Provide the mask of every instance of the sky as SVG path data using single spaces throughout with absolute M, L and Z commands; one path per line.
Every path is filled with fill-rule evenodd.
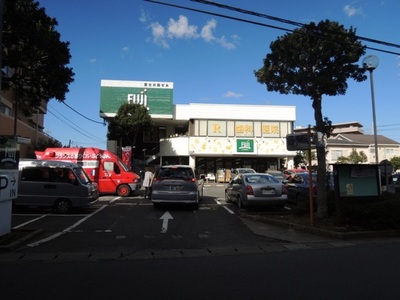
M 296 127 L 306 127 L 315 123 L 311 99 L 303 96 L 287 95 L 267 91 L 266 86 L 257 82 L 254 72 L 263 66 L 263 59 L 270 51 L 271 42 L 297 27 L 285 23 L 258 17 L 188 0 L 159 0 L 161 2 L 264 24 L 268 26 L 258 25 L 191 10 L 147 2 L 143 0 L 38 0 L 40 6 L 45 8 L 48 16 L 55 18 L 58 22 L 56 29 L 61 35 L 61 40 L 70 43 L 71 65 L 75 74 L 64 104 L 54 99 L 50 100 L 45 118 L 45 132 L 57 139 L 64 145 L 106 148 L 107 129 L 99 115 L 100 105 L 100 80 L 161 81 L 174 83 L 174 104 L 201 103 L 274 105 L 296 106 Z M 246 0 L 219 0 L 215 2 L 242 9 L 305 24 L 326 20 L 337 21 L 347 29 L 355 27 L 357 36 L 400 45 L 400 0 L 305 0 L 301 1 L 287 0 L 274 1 Z M 365 56 L 376 55 L 380 63 L 373 73 L 373 79 L 377 132 L 400 143 L 400 115 L 398 105 L 400 98 L 400 47 L 391 47 L 376 43 L 361 41 L 365 45 L 379 50 L 367 49 Z M 347 94 L 333 97 L 324 96 L 322 102 L 322 114 L 334 123 L 361 122 L 365 134 L 373 134 L 373 118 L 370 75 L 368 79 L 360 84 L 349 78 Z M 229 111 L 223 116 L 229 118 Z M 383 51 L 396 52 L 391 54 Z

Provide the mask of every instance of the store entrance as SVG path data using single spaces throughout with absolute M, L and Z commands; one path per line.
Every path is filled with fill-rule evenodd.
M 259 172 L 263 173 L 269 170 L 279 170 L 283 168 L 283 159 L 277 158 L 244 157 L 196 157 L 195 164 L 196 162 L 196 168 L 200 174 L 206 174 L 213 173 L 217 180 L 217 174 L 224 177 L 223 181 L 225 182 L 229 181 L 230 177 L 230 173 L 232 169 L 237 168 L 251 168 Z M 220 173 L 224 173 L 223 175 Z

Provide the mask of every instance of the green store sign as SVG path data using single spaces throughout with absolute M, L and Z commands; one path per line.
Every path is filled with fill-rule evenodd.
M 128 102 L 142 105 L 147 107 L 150 115 L 155 115 L 172 116 L 173 112 L 173 82 L 155 82 L 133 81 L 125 81 L 101 80 L 100 103 L 100 117 L 113 117 L 117 113 L 120 106 Z
M 244 139 L 238 139 L 237 142 L 237 152 L 254 152 L 254 140 Z

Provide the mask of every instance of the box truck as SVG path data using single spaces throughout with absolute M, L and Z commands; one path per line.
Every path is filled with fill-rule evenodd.
M 142 181 L 139 175 L 128 169 L 128 168 L 117 155 L 110 151 L 97 148 L 48 148 L 44 151 L 35 151 L 37 159 L 44 160 L 66 161 L 76 163 L 82 167 L 89 176 L 91 180 L 98 184 L 99 194 L 117 194 L 122 197 L 127 197 L 133 192 L 140 190 Z

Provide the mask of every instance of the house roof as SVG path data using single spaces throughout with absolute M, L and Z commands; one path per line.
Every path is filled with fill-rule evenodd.
M 374 144 L 374 135 L 354 134 L 339 134 L 334 137 L 329 138 L 328 140 L 328 144 L 333 145 L 369 145 Z M 377 135 L 377 143 L 380 145 L 387 145 L 400 146 L 400 143 L 381 135 Z

